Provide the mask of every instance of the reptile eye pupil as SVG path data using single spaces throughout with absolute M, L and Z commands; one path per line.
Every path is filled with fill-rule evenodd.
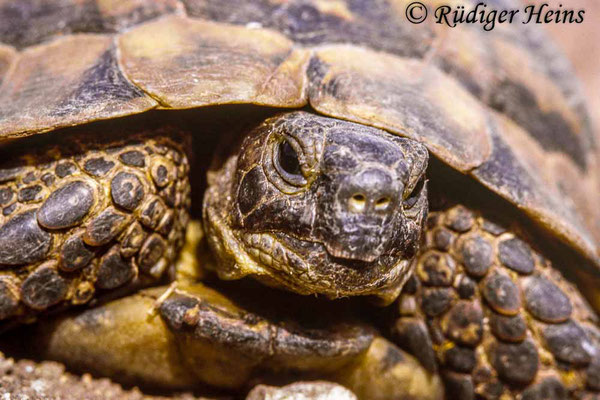
M 299 176 L 302 175 L 300 164 L 297 152 L 295 150 L 287 140 L 285 140 L 279 145 L 278 158 L 278 162 L 281 168 L 286 172 L 291 175 Z

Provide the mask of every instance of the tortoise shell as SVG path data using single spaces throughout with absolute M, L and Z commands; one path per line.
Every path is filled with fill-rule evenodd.
M 600 236 L 600 209 L 594 205 L 600 191 L 596 145 L 579 89 L 566 62 L 539 31 L 521 23 L 499 25 L 485 34 L 479 25 L 460 25 L 452 29 L 427 21 L 419 26 L 407 23 L 403 1 L 313 0 L 283 1 L 275 0 L 189 0 L 125 1 L 87 0 L 0 0 L 0 141 L 51 131 L 59 128 L 141 113 L 153 109 L 180 109 L 226 104 L 253 104 L 284 108 L 300 108 L 308 105 L 319 113 L 376 127 L 423 142 L 437 158 L 511 202 L 546 229 L 598 265 Z M 438 3 L 432 0 L 426 2 L 431 11 Z M 502 8 L 512 4 L 502 1 Z

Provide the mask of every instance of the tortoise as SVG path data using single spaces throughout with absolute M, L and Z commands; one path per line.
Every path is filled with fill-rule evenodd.
M 256 385 L 297 383 L 289 393 L 347 393 L 323 380 L 343 385 L 361 399 L 596 398 L 600 389 L 598 298 L 600 216 L 594 200 L 600 192 L 595 138 L 577 82 L 567 62 L 539 30 L 524 24 L 501 25 L 484 34 L 479 26 L 463 25 L 450 30 L 432 23 L 407 24 L 403 2 L 338 0 L 277 0 L 37 1 L 0 1 L 0 208 L 0 314 L 4 352 L 29 350 L 36 358 L 61 360 L 73 369 L 164 392 L 193 388 L 201 393 L 243 396 Z M 515 7 L 511 2 L 498 1 L 496 7 Z

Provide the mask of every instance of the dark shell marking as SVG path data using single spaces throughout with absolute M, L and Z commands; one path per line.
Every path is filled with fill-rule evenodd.
M 129 222 L 129 215 L 118 211 L 111 206 L 103 211 L 95 218 L 88 223 L 83 238 L 86 243 L 91 246 L 100 246 L 108 243 L 120 233 Z
M 592 351 L 596 349 L 582 328 L 576 322 L 569 321 L 564 323 L 556 325 L 548 325 L 542 329 L 542 335 L 548 347 L 557 359 L 569 363 L 579 365 L 586 365 L 590 363 L 592 356 Z
M 399 301 L 399 316 L 392 329 L 392 336 L 397 344 L 418 359 L 429 371 L 438 371 L 444 382 L 448 398 L 457 399 L 496 398 L 517 399 L 568 399 L 577 391 L 600 391 L 600 337 L 595 316 L 589 311 L 580 295 L 557 273 L 553 272 L 541 256 L 510 232 L 461 207 L 455 207 L 445 211 L 430 212 L 423 245 L 415 263 L 415 272 L 405 287 Z M 447 239 L 451 230 L 453 239 Z
M 104 157 L 94 157 L 84 162 L 84 170 L 90 174 L 97 176 L 101 176 L 105 175 L 114 167 L 115 163 L 111 161 L 107 161 Z
M 444 383 L 446 391 L 446 395 L 450 398 L 454 399 L 471 400 L 475 399 L 474 391 L 474 387 L 472 379 L 470 375 L 453 373 L 451 372 L 444 372 L 442 376 L 443 376 Z
M 518 288 L 508 275 L 498 273 L 494 273 L 487 276 L 487 277 L 483 284 L 482 293 L 490 306 L 495 311 L 501 314 L 510 315 L 514 315 L 518 313 L 521 304 L 521 300 Z
M 531 254 L 531 250 L 527 244 L 516 238 L 511 238 L 511 239 L 500 242 L 498 249 L 500 261 L 507 267 L 524 274 L 528 274 L 532 272 L 534 268 L 534 261 Z
M 398 343 L 400 347 L 406 350 L 415 356 L 428 371 L 435 372 L 437 369 L 435 354 L 433 350 L 433 345 L 425 324 L 421 321 L 409 318 L 404 318 L 397 321 L 393 329 L 394 340 Z
M 449 255 L 432 252 L 422 256 L 418 264 L 416 272 L 424 285 L 439 286 L 450 286 L 453 280 L 455 267 L 453 259 Z
M 87 246 L 82 239 L 80 234 L 69 238 L 64 243 L 60 255 L 60 260 L 59 267 L 65 271 L 73 271 L 85 267 L 94 257 L 94 253 L 91 247 Z
M 423 288 L 421 292 L 421 307 L 425 314 L 431 317 L 439 315 L 449 308 L 455 296 L 455 292 L 450 288 Z
M 11 170 L 11 178 L 0 184 L 0 201 L 12 208 L 0 218 L 0 263 L 6 267 L 0 271 L 0 327 L 14 319 L 26 319 L 53 306 L 86 303 L 94 297 L 96 289 L 105 292 L 138 281 L 148 284 L 159 278 L 172 262 L 181 245 L 190 201 L 185 199 L 189 194 L 187 174 L 168 173 L 168 182 L 175 190 L 174 196 L 182 199 L 176 204 L 166 204 L 158 196 L 162 189 L 152 179 L 149 163 L 139 162 L 161 151 L 164 165 L 175 165 L 176 159 L 182 168 L 187 168 L 187 160 L 179 145 L 174 144 L 169 137 L 161 137 L 151 133 L 131 134 L 131 143 L 119 142 L 120 151 L 113 151 L 109 135 L 104 141 L 81 134 L 74 137 L 65 134 L 62 151 L 60 143 L 52 152 L 40 145 L 38 156 L 6 161 L 24 165 Z M 16 182 L 25 180 L 32 181 L 46 175 L 52 176 L 49 185 L 38 192 L 41 204 L 33 208 L 30 196 L 15 196 Z M 73 150 L 72 143 L 77 143 L 82 150 Z
M 491 244 L 479 235 L 474 235 L 466 238 L 463 242 L 462 249 L 461 251 L 463 264 L 467 273 L 475 277 L 481 277 L 485 275 L 492 263 L 493 251 Z
M 166 244 L 165 240 L 161 238 L 160 234 L 152 234 L 144 243 L 141 248 L 138 255 L 137 261 L 140 268 L 145 272 L 149 272 L 152 267 L 158 262 L 163 255 L 166 249 Z
M 531 386 L 524 391 L 522 398 L 522 400 L 545 400 L 549 399 L 556 400 L 566 400 L 569 398 L 567 390 L 557 378 L 551 377 L 545 379 L 539 383 Z
M 537 349 L 534 343 L 529 341 L 525 341 L 519 344 L 497 342 L 492 345 L 489 351 L 492 357 L 492 364 L 497 371 L 500 377 L 510 383 L 523 384 L 530 383 L 536 376 L 539 366 L 539 358 Z
M 121 254 L 125 257 L 131 257 L 137 253 L 143 242 L 147 234 L 142 227 L 138 222 L 134 222 L 126 231 L 121 242 Z
M 159 223 L 166 210 L 164 202 L 160 198 L 156 197 L 154 198 L 150 198 L 142 208 L 140 220 L 143 225 L 150 229 L 155 229 Z
M 461 300 L 456 304 L 441 318 L 442 329 L 446 337 L 454 342 L 462 345 L 476 347 L 482 339 L 483 333 L 483 313 L 480 305 L 475 302 Z
M 176 172 L 173 164 L 163 159 L 156 159 L 152 160 L 151 171 L 152 178 L 157 187 L 161 187 L 161 188 L 166 186 L 175 179 Z
M 171 0 L 158 0 L 135 7 L 123 7 L 117 10 L 109 7 L 102 7 L 93 2 L 87 2 L 81 3 L 70 1 L 56 3 L 48 2 L 39 5 L 35 2 L 27 1 L 19 3 L 1 3 L 0 8 L 0 15 L 5 16 L 11 15 L 11 18 L 3 19 L 0 28 L 0 41 L 19 48 L 35 45 L 47 40 L 52 37 L 68 35 L 73 32 L 90 33 L 105 32 L 117 32 L 150 19 L 177 11 L 181 7 L 178 2 Z
M 445 354 L 445 358 L 447 366 L 451 369 L 459 372 L 466 373 L 470 373 L 474 368 L 476 364 L 476 358 L 475 351 L 471 348 L 455 346 L 447 350 Z
M 490 328 L 493 334 L 499 339 L 506 342 L 519 342 L 525 339 L 527 331 L 527 326 L 525 321 L 522 316 L 518 315 L 514 316 L 505 316 L 493 313 L 490 314 Z
M 39 202 L 43 197 L 43 191 L 42 193 L 43 187 L 40 185 L 34 185 L 23 188 L 19 191 L 18 196 L 18 201 L 24 203 L 35 202 Z
M 121 162 L 127 165 L 138 167 L 145 167 L 145 158 L 144 153 L 134 150 L 130 150 L 132 151 L 127 151 L 120 154 L 119 158 Z

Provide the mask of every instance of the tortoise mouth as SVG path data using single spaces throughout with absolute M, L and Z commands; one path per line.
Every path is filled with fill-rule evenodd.
M 376 262 L 382 254 L 380 243 L 380 241 L 372 237 L 358 237 L 351 241 L 355 242 L 361 240 L 364 242 L 359 246 L 353 246 L 337 242 L 333 243 L 319 243 L 324 247 L 330 258 L 338 262 L 348 264 L 356 263 L 363 264 L 370 264 Z
M 282 286 L 289 290 L 303 294 L 322 294 L 332 298 L 362 295 L 375 295 L 402 284 L 409 271 L 410 262 L 393 254 L 383 254 L 370 261 L 354 258 L 338 257 L 330 253 L 325 245 L 319 242 L 297 238 L 285 232 L 248 233 L 239 231 L 239 235 L 242 247 L 258 268 L 262 269 L 264 273 L 255 274 L 257 278 L 275 286 Z
M 373 254 L 375 253 L 366 254 L 352 250 L 343 245 L 337 243 L 333 244 L 329 243 L 324 243 L 317 240 L 310 240 L 302 238 L 298 238 L 290 234 L 283 232 L 278 232 L 273 235 L 290 250 L 297 254 L 305 256 L 311 253 L 317 253 L 325 257 L 325 262 L 333 264 L 338 264 L 348 268 L 359 270 L 366 270 L 371 267 L 379 265 L 381 254 Z

